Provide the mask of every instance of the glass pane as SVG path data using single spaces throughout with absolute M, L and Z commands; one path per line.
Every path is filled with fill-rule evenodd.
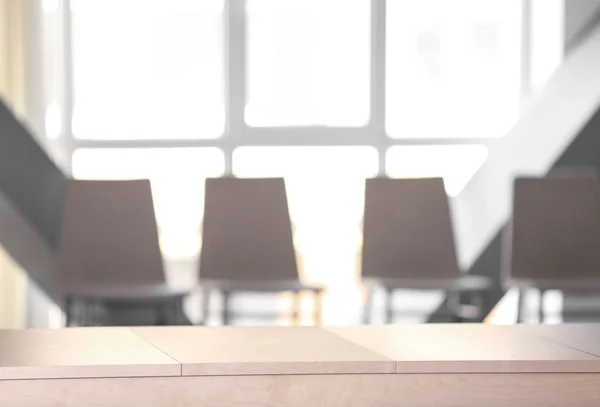
M 299 125 L 364 126 L 369 119 L 370 94 L 370 0 L 247 0 L 248 32 L 248 101 L 245 113 L 246 122 L 252 126 L 288 126 Z
M 243 147 L 235 150 L 233 157 L 233 171 L 237 177 L 268 177 L 281 176 L 285 177 L 291 215 L 294 226 L 294 238 L 298 255 L 300 272 L 307 281 L 322 284 L 328 287 L 323 316 L 325 323 L 355 323 L 357 318 L 349 309 L 358 309 L 361 293 L 357 285 L 359 278 L 359 256 L 362 243 L 361 224 L 364 202 L 364 179 L 378 174 L 378 152 L 372 147 Z
M 494 137 L 503 136 L 518 117 L 520 97 L 521 49 L 521 13 L 522 5 L 520 0 L 419 0 L 388 0 L 387 5 L 387 75 L 386 79 L 387 117 L 386 128 L 392 138 L 443 138 Z
M 57 139 L 62 134 L 62 111 L 60 101 L 62 93 L 62 62 L 62 43 L 63 45 L 62 36 L 63 35 L 61 14 L 62 0 L 42 0 L 40 4 L 42 12 L 41 23 L 41 55 L 42 73 L 41 92 L 45 108 L 44 121 L 44 132 L 47 138 L 51 140 Z M 36 133 L 40 130 L 36 128 Z
M 561 64 L 563 60 L 565 47 L 565 1 L 559 0 L 531 0 L 530 41 L 530 77 L 529 90 L 535 93 L 543 88 L 546 83 Z
M 223 133 L 225 123 L 223 73 L 223 0 L 72 0 L 72 30 L 75 110 L 73 120 L 75 137 L 89 139 L 217 138 Z
M 224 155 L 219 148 L 191 148 L 187 149 L 80 149 L 73 154 L 73 176 L 80 179 L 132 179 L 149 178 L 152 183 L 153 195 L 157 219 L 161 233 L 161 245 L 166 255 L 173 258 L 188 257 L 198 253 L 200 242 L 199 236 L 204 204 L 204 178 L 222 176 L 224 171 Z
M 487 147 L 475 145 L 456 145 L 454 146 L 396 146 L 389 148 L 386 157 L 386 171 L 388 176 L 392 178 L 410 178 L 443 177 L 448 195 L 456 197 L 481 166 L 487 158 L 488 152 Z

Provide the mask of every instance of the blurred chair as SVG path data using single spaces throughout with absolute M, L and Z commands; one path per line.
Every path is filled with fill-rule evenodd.
M 298 313 L 297 304 L 300 292 L 311 292 L 314 300 L 315 322 L 319 323 L 321 315 L 321 298 L 322 290 L 318 287 L 303 284 L 299 279 L 287 200 L 284 178 L 259 179 L 212 178 L 206 180 L 205 205 L 200 266 L 200 283 L 203 289 L 204 304 L 203 308 L 204 320 L 208 317 L 211 291 L 216 290 L 221 291 L 223 298 L 223 313 L 222 318 L 225 325 L 230 323 L 229 299 L 232 294 L 238 292 L 293 292 L 295 296 L 295 304 L 294 317 L 297 323 Z
M 516 288 L 520 290 L 517 321 L 522 321 L 522 314 L 524 291 L 531 287 L 540 291 L 540 320 L 543 320 L 543 297 L 546 290 L 553 289 L 571 291 L 600 291 L 600 185 L 598 177 L 592 174 L 569 176 L 556 176 L 545 178 L 519 178 L 515 180 L 512 223 L 508 232 L 507 253 L 507 284 L 509 288 Z
M 64 205 L 61 240 L 59 251 L 59 276 L 66 300 L 67 325 L 135 325 L 139 324 L 154 325 L 166 325 L 185 324 L 189 322 L 183 313 L 182 304 L 186 292 L 172 289 L 166 283 L 149 180 L 113 181 L 94 181 L 70 180 L 67 187 Z
M 485 277 L 473 275 L 461 274 L 457 261 L 448 202 L 442 178 L 418 179 L 388 179 L 380 178 L 366 180 L 363 236 L 362 279 L 368 290 L 368 295 L 364 313 L 364 323 L 370 323 L 373 289 L 380 287 L 387 291 L 386 322 L 391 322 L 393 318 L 392 300 L 394 291 L 400 289 L 427 290 L 444 290 L 448 296 L 448 308 L 454 318 L 467 316 L 467 310 L 470 318 L 476 317 L 473 311 L 481 312 L 485 291 L 491 287 L 491 281 Z M 459 296 L 462 292 L 477 294 L 475 298 L 479 303 L 477 308 L 460 306 Z

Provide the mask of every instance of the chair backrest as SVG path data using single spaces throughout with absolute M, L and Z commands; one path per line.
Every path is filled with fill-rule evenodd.
M 397 278 L 410 279 L 430 279 L 456 277 L 460 274 L 456 254 L 448 202 L 442 178 L 402 179 L 380 179 L 366 180 L 363 238 L 362 273 L 363 277 L 389 279 Z
M 150 184 L 149 180 L 105 181 L 70 180 L 67 189 L 63 219 L 60 253 L 60 276 L 62 285 L 72 288 L 94 285 L 136 285 L 162 283 L 165 279 Z
M 510 255 L 508 273 L 510 279 L 534 280 L 585 280 L 600 279 L 600 186 L 599 179 L 592 175 L 541 178 L 519 178 L 515 180 L 514 187 L 513 217 L 511 226 Z
M 258 281 L 291 280 L 298 279 L 297 267 L 285 186 L 283 178 L 242 179 L 230 178 L 208 178 L 206 183 L 200 275 L 201 279 L 208 279 L 238 281 Z

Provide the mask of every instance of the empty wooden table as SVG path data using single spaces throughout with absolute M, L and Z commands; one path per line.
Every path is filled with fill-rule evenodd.
M 0 331 L 0 406 L 23 407 L 128 406 L 168 407 L 291 406 L 341 406 L 362 407 L 385 406 L 595 406 L 600 405 L 600 347 L 596 343 L 600 325 L 550 326 L 422 325 L 408 326 L 253 328 L 162 327 L 158 328 L 87 328 L 50 331 Z

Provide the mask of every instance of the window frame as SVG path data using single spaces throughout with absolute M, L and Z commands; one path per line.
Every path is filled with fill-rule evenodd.
M 372 146 L 379 152 L 379 175 L 386 175 L 386 156 L 389 147 L 407 145 L 482 145 L 487 147 L 495 142 L 493 138 L 390 138 L 386 131 L 386 0 L 371 0 L 370 103 L 368 123 L 362 127 L 296 126 L 288 127 L 254 127 L 246 124 L 244 114 L 246 99 L 246 55 L 247 49 L 245 0 L 225 0 L 223 16 L 224 20 L 225 90 L 225 131 L 221 137 L 213 139 L 177 139 L 171 138 L 131 140 L 91 140 L 75 138 L 72 131 L 73 97 L 73 58 L 71 38 L 71 17 L 70 0 L 61 0 L 60 5 L 60 16 L 62 24 L 60 51 L 63 71 L 59 80 L 62 84 L 59 100 L 62 114 L 62 129 L 59 138 L 46 141 L 64 154 L 66 171 L 71 170 L 73 152 L 81 148 L 136 148 L 189 147 L 218 147 L 225 153 L 225 175 L 232 175 L 234 148 L 249 146 L 275 147 L 280 146 Z M 520 0 L 522 4 L 521 67 L 521 86 L 522 100 L 529 96 L 529 80 L 530 64 L 529 55 L 531 0 Z M 43 116 L 44 109 L 35 109 Z M 39 72 L 41 63 L 35 69 Z M 39 123 L 44 123 L 41 116 Z

